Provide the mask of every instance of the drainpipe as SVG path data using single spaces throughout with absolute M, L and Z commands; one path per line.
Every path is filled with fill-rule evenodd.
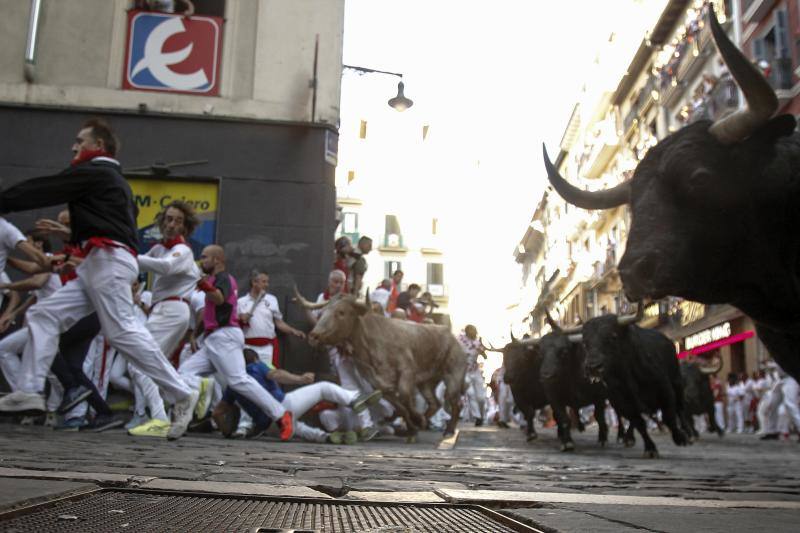
M 42 0 L 31 0 L 30 5 L 30 14 L 25 55 L 24 74 L 25 80 L 29 83 L 34 83 L 36 80 L 36 44 L 40 21 Z

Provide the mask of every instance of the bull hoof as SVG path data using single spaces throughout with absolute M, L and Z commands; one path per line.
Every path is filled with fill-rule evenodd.
M 561 450 L 563 452 L 569 452 L 574 451 L 575 447 L 573 442 L 562 443 Z
M 416 440 L 416 435 L 410 435 L 406 437 L 406 444 L 415 444 L 417 439 Z
M 599 443 L 601 447 L 605 448 L 607 444 L 607 440 L 599 440 Z
M 716 433 L 718 433 L 718 437 L 721 438 L 724 436 L 724 431 L 721 430 Z
M 675 431 L 672 436 L 674 443 L 679 446 L 686 446 L 691 443 L 690 439 L 681 431 Z
M 537 440 L 538 436 L 537 434 L 530 434 L 532 435 L 528 435 L 526 439 L 527 442 L 532 442 L 536 440 Z
M 649 459 L 655 459 L 659 458 L 659 454 L 657 450 L 653 449 L 654 450 L 645 450 L 644 453 L 644 458 Z
M 623 441 L 624 447 L 628 448 L 631 447 L 635 446 L 635 439 L 624 439 Z

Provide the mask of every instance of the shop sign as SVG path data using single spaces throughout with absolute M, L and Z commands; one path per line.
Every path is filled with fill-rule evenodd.
M 705 305 L 700 303 L 688 301 L 683 301 L 680 303 L 681 317 L 681 325 L 684 326 L 702 319 L 705 315 Z
M 696 347 L 704 345 L 731 336 L 731 327 L 730 322 L 726 322 L 686 337 L 684 342 L 686 350 L 690 350 Z
M 128 16 L 128 30 L 123 85 L 123 89 L 131 89 L 215 96 L 219 94 L 219 86 L 223 21 L 220 17 L 200 16 L 187 17 L 180 15 L 131 10 Z
M 198 258 L 203 247 L 216 242 L 216 233 L 218 202 L 218 184 L 213 182 L 182 180 L 160 180 L 132 178 L 127 180 L 131 187 L 138 212 L 137 223 L 141 253 L 147 252 L 154 243 L 161 239 L 160 231 L 155 221 L 155 216 L 174 200 L 181 200 L 192 206 L 201 222 L 187 241 Z

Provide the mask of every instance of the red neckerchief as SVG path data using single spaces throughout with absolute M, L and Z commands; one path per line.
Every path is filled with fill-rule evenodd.
M 323 295 L 324 301 L 326 301 L 330 300 L 331 297 L 328 289 L 326 289 L 323 291 Z
M 74 166 L 79 164 L 93 159 L 96 157 L 112 157 L 111 154 L 104 150 L 83 150 L 71 161 L 71 165 Z
M 174 246 L 178 244 L 185 244 L 186 242 L 184 238 L 184 237 L 180 235 L 172 239 L 164 241 L 163 239 L 161 243 L 165 248 L 170 249 Z

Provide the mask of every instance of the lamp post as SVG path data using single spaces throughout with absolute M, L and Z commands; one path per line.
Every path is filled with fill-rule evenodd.
M 401 112 L 413 106 L 413 101 L 404 95 L 404 83 L 402 80 L 404 74 L 349 65 L 343 65 L 343 70 L 350 70 L 358 72 L 362 74 L 367 73 L 374 73 L 385 74 L 399 77 L 401 80 L 398 84 L 398 92 L 396 96 L 388 100 L 387 104 L 399 112 Z

